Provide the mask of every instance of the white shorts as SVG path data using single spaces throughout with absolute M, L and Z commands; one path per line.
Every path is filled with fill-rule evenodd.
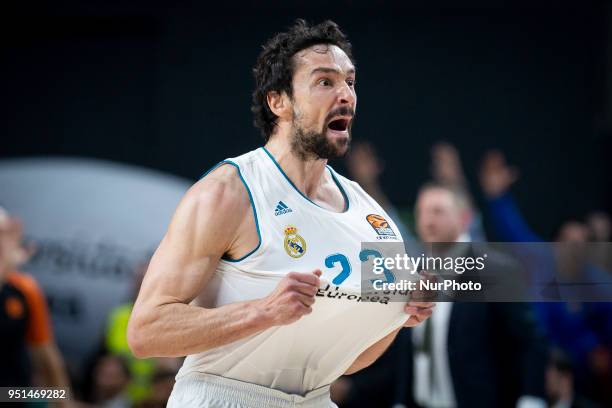
M 179 379 L 175 384 L 166 408 L 338 408 L 330 399 L 329 386 L 322 387 L 309 392 L 304 396 L 293 394 L 288 394 L 281 391 L 259 385 L 209 374 L 199 373 L 191 373 Z

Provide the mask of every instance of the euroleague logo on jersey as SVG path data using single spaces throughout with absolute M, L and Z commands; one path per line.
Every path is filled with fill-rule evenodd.
M 287 254 L 293 258 L 299 258 L 303 256 L 306 251 L 306 242 L 303 237 L 299 235 L 296 227 L 290 225 L 285 228 L 284 233 L 285 234 L 284 241 L 284 247 Z
M 368 222 L 377 233 L 377 239 L 381 240 L 390 239 L 398 239 L 395 233 L 385 218 L 380 215 L 374 214 L 370 214 L 365 217 Z

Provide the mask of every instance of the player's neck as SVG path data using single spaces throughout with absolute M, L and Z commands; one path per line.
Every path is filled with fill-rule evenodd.
M 324 173 L 327 163 L 327 159 L 320 159 L 304 160 L 296 155 L 292 150 L 290 144 L 285 142 L 279 138 L 273 138 L 266 143 L 265 147 L 272 155 L 284 172 L 300 191 L 310 198 L 315 197 L 319 189 L 323 184 L 325 180 Z

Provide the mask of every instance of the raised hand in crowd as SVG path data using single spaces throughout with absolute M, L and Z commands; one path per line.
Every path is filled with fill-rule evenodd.
M 480 170 L 480 181 L 483 192 L 489 198 L 495 198 L 505 193 L 518 178 L 519 172 L 517 168 L 508 165 L 503 154 L 497 150 L 490 150 L 485 155 Z
M 466 183 L 464 172 L 461 162 L 459 153 L 455 146 L 449 143 L 444 142 L 440 142 L 433 145 L 431 152 L 432 167 L 431 170 L 433 179 L 442 184 L 455 187 L 464 187 Z

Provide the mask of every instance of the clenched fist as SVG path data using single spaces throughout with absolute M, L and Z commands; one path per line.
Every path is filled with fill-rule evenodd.
M 312 305 L 315 300 L 315 296 L 319 287 L 321 272 L 319 269 L 312 272 L 306 273 L 291 272 L 280 281 L 272 293 L 266 297 L 260 300 L 259 305 L 262 315 L 271 321 L 273 326 L 290 324 L 298 320 L 303 316 L 312 312 Z

